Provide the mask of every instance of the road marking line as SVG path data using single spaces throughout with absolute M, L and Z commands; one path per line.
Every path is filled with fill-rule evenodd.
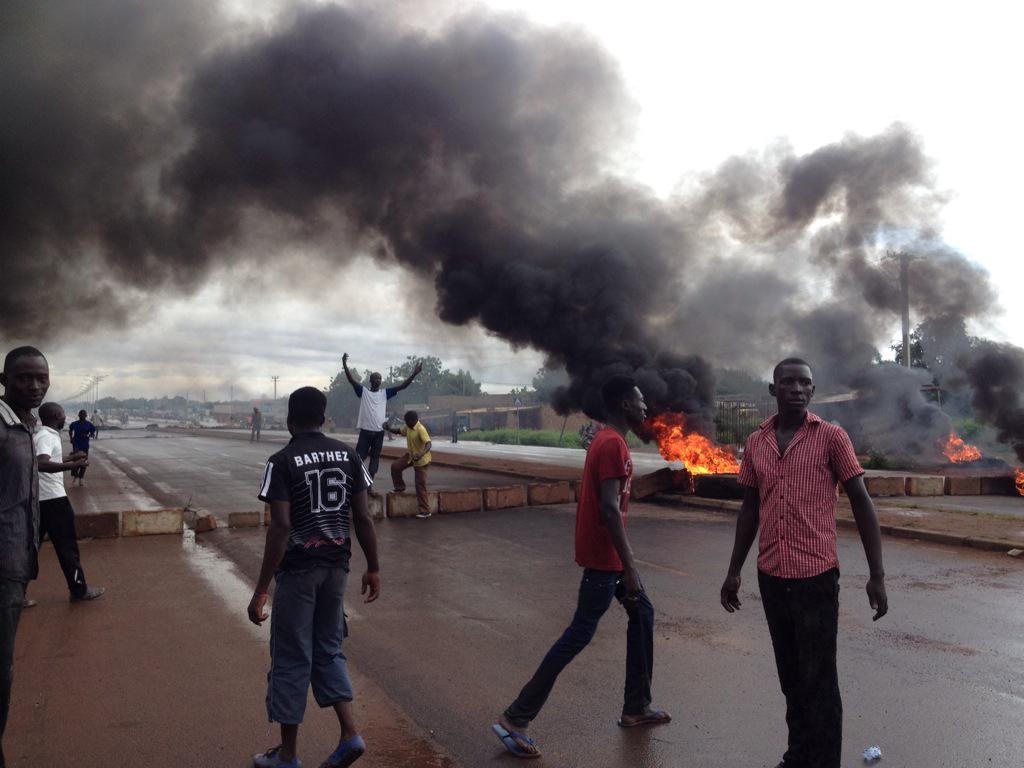
M 131 467 L 131 471 L 137 474 L 144 475 L 149 475 L 148 471 L 141 467 L 137 466 Z
M 634 558 L 635 562 L 650 567 L 683 576 L 690 576 L 690 574 L 681 570 L 644 560 Z
M 168 483 L 164 482 L 155 482 L 154 485 L 158 488 L 165 493 L 171 494 L 175 492 Z

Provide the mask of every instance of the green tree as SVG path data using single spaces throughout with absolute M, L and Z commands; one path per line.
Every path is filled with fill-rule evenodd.
M 768 395 L 768 382 L 744 370 L 723 368 L 715 370 L 715 395 Z
M 442 361 L 434 356 L 420 357 L 410 356 L 402 364 L 389 368 L 385 381 L 385 387 L 401 383 L 411 375 L 417 363 L 422 363 L 422 370 L 409 388 L 402 393 L 404 402 L 425 402 L 431 395 L 481 395 L 481 384 L 476 381 L 468 370 L 459 369 L 454 372 L 444 367 Z
M 957 375 L 956 361 L 964 353 L 977 346 L 981 340 L 967 333 L 965 321 L 961 317 L 941 316 L 926 320 L 918 325 L 910 334 L 911 366 L 926 369 L 931 373 L 934 383 L 941 386 L 947 383 Z M 903 343 L 891 344 L 896 363 L 902 362 Z
M 539 369 L 532 380 L 532 386 L 539 399 L 545 401 L 549 400 L 554 391 L 559 387 L 568 385 L 569 381 L 568 375 L 564 368 L 560 367 L 550 367 L 546 366 Z
M 359 401 L 342 370 L 332 378 L 326 392 L 327 402 L 327 414 L 338 428 L 354 427 L 358 415 Z M 367 377 L 360 377 L 358 373 L 353 370 L 353 376 L 358 381 L 364 381 Z

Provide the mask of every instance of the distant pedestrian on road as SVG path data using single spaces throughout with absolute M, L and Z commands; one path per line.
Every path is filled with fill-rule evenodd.
M 424 520 L 432 516 L 429 507 L 427 487 L 427 472 L 432 459 L 431 450 L 432 444 L 430 436 L 425 427 L 419 420 L 417 412 L 409 411 L 404 414 L 405 425 L 398 429 L 392 428 L 388 422 L 383 422 L 381 427 L 391 433 L 405 436 L 407 440 L 407 452 L 393 462 L 391 466 L 391 473 L 394 489 L 398 493 L 403 493 L 406 489 L 403 473 L 411 465 L 414 469 L 415 484 L 419 513 L 415 516 Z
M 371 478 L 374 478 L 379 467 L 379 459 L 383 444 L 384 432 L 381 426 L 386 417 L 386 402 L 408 387 L 422 370 L 422 363 L 418 362 L 410 376 L 397 386 L 381 389 L 382 377 L 379 372 L 372 372 L 369 378 L 369 389 L 356 381 L 347 364 L 349 353 L 344 353 L 342 360 L 344 372 L 356 395 L 361 401 L 356 425 L 359 432 L 357 442 L 356 450 L 361 460 L 365 461 L 368 455 L 370 458 L 368 470 Z
M 361 590 L 367 604 L 379 598 L 380 582 L 376 535 L 367 505 L 368 474 L 351 446 L 323 435 L 327 397 L 314 387 L 303 387 L 289 396 L 287 424 L 292 440 L 268 460 L 258 498 L 270 504 L 271 516 L 260 575 L 247 613 L 257 626 L 267 619 L 268 588 L 273 577 L 276 581 L 271 618 L 271 661 L 266 702 L 269 720 L 280 724 L 282 744 L 254 757 L 256 768 L 300 768 L 296 755 L 298 728 L 303 719 L 309 687 L 321 708 L 333 707 L 340 726 L 340 744 L 321 766 L 350 766 L 367 748 L 355 725 L 352 708 L 353 693 L 342 648 L 344 633 L 344 596 L 351 552 L 351 530 L 355 533 L 367 562 Z
M 83 409 L 78 412 L 78 420 L 72 423 L 69 428 L 69 433 L 74 453 L 82 452 L 88 457 L 91 439 L 97 438 L 97 429 L 87 418 L 87 412 Z M 71 470 L 71 476 L 77 480 L 79 486 L 84 486 L 84 476 L 88 462 Z
M 77 452 L 70 455 L 68 461 L 64 462 L 61 434 L 66 419 L 64 410 L 59 404 L 51 402 L 42 404 L 39 409 L 40 426 L 34 436 L 34 445 L 39 469 L 40 511 L 40 547 L 42 538 L 48 534 L 55 551 L 67 584 L 72 602 L 96 599 L 106 592 L 104 587 L 88 587 L 81 564 L 74 523 L 74 511 L 67 496 L 62 473 L 85 465 L 88 461 L 86 454 Z
M 778 768 L 840 768 L 842 740 L 842 705 L 837 672 L 837 640 L 839 601 L 839 565 L 836 547 L 837 484 L 841 483 L 851 505 L 871 573 L 865 589 L 876 621 L 888 612 L 879 526 L 850 438 L 840 426 L 826 422 L 807 409 L 815 390 L 810 365 L 800 358 L 786 358 L 776 366 L 769 391 L 777 400 L 779 414 L 766 421 L 747 440 L 738 482 L 745 487 L 730 564 L 719 598 L 730 614 L 740 608 L 741 569 L 756 535 L 760 532 L 757 564 L 759 589 L 773 645 L 779 679 L 786 702 L 788 746 Z
M 0 378 L 5 393 L 0 397 L 0 768 L 6 766 L 1 743 L 8 716 L 12 688 L 15 638 L 24 603 L 27 583 L 37 577 L 40 522 L 38 470 L 32 437 L 36 422 L 30 411 L 41 404 L 49 387 L 48 363 L 40 351 L 33 347 L 23 346 L 10 351 L 5 358 Z
M 625 529 L 633 469 L 630 452 L 625 439 L 627 432 L 640 428 L 646 417 L 646 403 L 632 376 L 615 375 L 602 386 L 602 397 L 607 415 L 606 425 L 594 438 L 587 453 L 576 516 L 575 539 L 576 562 L 584 568 L 573 621 L 547 653 L 536 672 L 492 728 L 509 752 L 524 759 L 541 756 L 536 744 L 527 734 L 528 727 L 540 712 L 562 670 L 591 642 L 600 620 L 616 598 L 628 616 L 624 701 L 618 725 L 628 727 L 664 724 L 672 720 L 667 711 L 651 708 L 653 657 L 654 610 L 641 581 Z
M 254 407 L 251 419 L 251 430 L 250 441 L 260 441 L 260 436 L 262 424 L 262 415 L 258 407 Z

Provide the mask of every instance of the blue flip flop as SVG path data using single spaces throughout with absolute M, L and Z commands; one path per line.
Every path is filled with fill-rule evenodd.
M 529 759 L 539 758 L 541 754 L 534 741 L 524 734 L 517 731 L 510 731 L 500 724 L 496 723 L 492 725 L 493 732 L 498 736 L 506 750 L 511 754 L 518 758 Z M 522 745 L 529 745 L 529 750 Z

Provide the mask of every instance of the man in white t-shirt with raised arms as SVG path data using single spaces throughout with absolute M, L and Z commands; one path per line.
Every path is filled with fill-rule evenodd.
M 63 472 L 85 466 L 89 463 L 85 452 L 72 453 L 67 461 L 63 461 L 63 449 L 60 432 L 64 427 L 66 419 L 63 408 L 58 403 L 51 402 L 40 405 L 39 418 L 41 424 L 33 436 L 33 443 L 39 471 L 40 541 L 47 533 L 54 547 L 61 568 L 66 580 L 72 602 L 96 599 L 106 591 L 104 587 L 88 587 L 81 564 L 74 523 L 74 511 L 67 496 L 64 484 Z
M 356 451 L 361 460 L 365 461 L 370 456 L 368 471 L 371 478 L 375 477 L 383 444 L 384 432 L 382 425 L 386 418 L 386 407 L 387 401 L 409 386 L 422 369 L 422 362 L 417 363 L 411 375 L 399 385 L 381 389 L 382 377 L 378 371 L 370 374 L 368 388 L 355 380 L 347 364 L 349 353 L 344 353 L 342 360 L 344 372 L 356 395 L 360 400 L 360 406 L 357 422 L 358 436 Z

